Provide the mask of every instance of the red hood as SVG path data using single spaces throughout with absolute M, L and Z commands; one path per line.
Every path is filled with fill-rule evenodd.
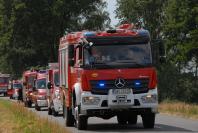
M 151 77 L 153 73 L 156 70 L 153 68 L 135 68 L 133 69 L 113 69 L 103 70 L 105 69 L 101 70 L 94 70 L 88 71 L 90 70 L 85 71 L 86 75 L 86 77 L 90 80 L 95 80 L 99 79 L 106 80 L 119 78 L 130 79 L 136 79 L 147 78 Z M 96 74 L 95 76 L 93 75 Z
M 87 81 L 94 80 L 114 80 L 118 78 L 129 79 L 149 79 L 149 86 L 151 86 L 153 80 L 156 80 L 156 70 L 153 68 L 135 68 L 131 69 L 117 69 L 95 70 L 85 70 L 84 73 L 85 76 Z M 89 87 L 90 89 L 90 86 Z

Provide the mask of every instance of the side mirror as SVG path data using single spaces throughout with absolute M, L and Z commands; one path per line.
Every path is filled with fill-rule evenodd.
M 26 86 L 28 84 L 25 82 L 23 82 L 23 85 Z
M 160 56 L 159 61 L 161 63 L 166 63 L 166 56 Z
M 52 88 L 52 86 L 51 82 L 48 82 L 47 84 L 47 88 L 50 89 Z
M 153 40 L 151 43 L 152 54 L 153 60 L 153 64 L 158 65 L 160 63 L 165 63 L 166 61 L 166 55 L 165 48 L 163 40 Z
M 73 67 L 74 65 L 74 52 L 75 54 L 74 49 L 74 45 L 69 45 L 68 48 L 68 53 L 69 61 L 69 65 Z
M 68 55 L 69 59 L 73 59 L 74 57 L 74 45 L 69 45 L 68 48 Z
M 32 88 L 34 92 L 35 90 L 36 92 L 36 87 L 35 86 Z
M 69 66 L 72 66 L 73 68 L 74 64 L 75 64 L 73 59 L 69 59 Z

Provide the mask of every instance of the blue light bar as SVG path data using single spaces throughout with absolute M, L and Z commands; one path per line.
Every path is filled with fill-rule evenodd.
M 135 85 L 139 86 L 140 84 L 140 82 L 135 82 Z
M 99 81 L 98 83 L 98 87 L 102 89 L 103 87 L 104 89 L 106 85 L 104 81 Z
M 134 80 L 134 86 L 137 87 L 141 87 L 142 85 L 140 80 L 136 80 L 135 82 Z
M 103 83 L 99 83 L 100 88 L 101 87 L 104 87 L 106 85 Z
M 39 70 L 39 73 L 43 73 L 41 74 L 48 72 L 45 70 Z
M 84 36 L 88 37 L 92 37 L 97 35 L 96 34 L 95 32 L 86 32 L 85 31 Z
M 142 36 L 147 36 L 145 35 L 149 36 L 149 34 L 148 30 L 140 29 L 142 30 L 137 30 L 138 34 Z

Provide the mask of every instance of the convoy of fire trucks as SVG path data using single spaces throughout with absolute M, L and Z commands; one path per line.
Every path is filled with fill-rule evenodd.
M 132 24 L 123 24 L 116 29 L 96 32 L 97 31 L 82 31 L 69 33 L 60 38 L 58 63 L 49 63 L 48 69 L 44 70 L 28 70 L 23 73 L 22 84 L 23 82 L 23 88 L 22 99 L 26 107 L 30 107 L 34 106 L 37 111 L 39 111 L 44 107 L 48 109 L 48 114 L 56 116 L 62 114 L 63 115 L 66 126 L 75 126 L 80 130 L 86 130 L 88 125 L 88 117 L 99 117 L 105 119 L 110 119 L 116 115 L 118 124 L 137 124 L 138 115 L 141 115 L 144 128 L 153 128 L 155 123 L 155 117 L 158 109 L 157 75 L 153 63 L 160 58 L 154 54 L 156 50 L 152 49 L 152 45 L 149 32 L 141 28 L 137 28 Z M 7 93 L 9 75 L 0 74 L 0 93 Z M 12 90 L 12 98 L 15 96 Z

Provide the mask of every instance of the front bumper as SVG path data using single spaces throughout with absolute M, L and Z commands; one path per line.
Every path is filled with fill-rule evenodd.
M 63 113 L 63 106 L 61 100 L 57 99 L 59 98 L 54 98 L 56 99 L 53 99 L 54 108 L 56 112 Z
M 47 107 L 48 105 L 48 104 L 47 100 L 37 100 L 37 105 L 40 107 Z
M 158 108 L 157 89 L 158 88 L 151 90 L 148 91 L 148 93 L 134 94 L 126 95 L 127 99 L 125 103 L 119 103 L 113 102 L 116 96 L 112 95 L 94 95 L 90 92 L 82 92 L 81 95 L 81 109 L 80 107 L 81 114 L 86 115 L 91 115 L 91 117 L 94 113 L 95 112 L 99 111 L 99 112 L 103 111 L 102 112 L 113 114 L 111 113 L 116 112 L 122 110 L 127 110 L 134 111 L 138 114 L 140 114 L 146 112 L 151 112 L 156 113 L 158 112 Z M 93 104 L 83 104 L 83 97 L 96 97 L 101 99 Z M 155 100 L 149 100 L 150 95 L 151 96 L 155 96 L 154 99 Z

